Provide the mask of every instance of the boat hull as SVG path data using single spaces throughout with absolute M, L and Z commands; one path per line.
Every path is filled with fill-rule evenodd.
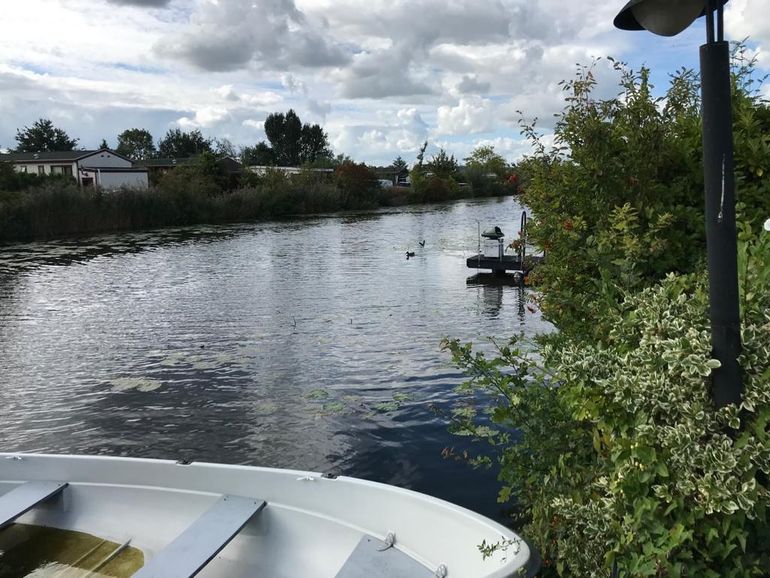
M 390 534 L 394 535 L 396 548 L 432 572 L 445 566 L 448 577 L 512 577 L 530 562 L 530 549 L 514 532 L 476 513 L 435 498 L 393 486 L 346 477 L 327 478 L 318 473 L 242 466 L 199 463 L 183 464 L 170 461 L 126 458 L 24 454 L 0 454 L 0 497 L 27 481 L 58 481 L 70 483 L 58 499 L 24 513 L 16 522 L 89 533 L 121 544 L 128 541 L 143 552 L 147 561 L 159 553 L 224 495 L 243 496 L 267 501 L 267 506 L 251 519 L 198 575 L 204 576 L 334 577 L 339 573 L 363 537 L 370 536 L 383 541 Z M 509 544 L 484 560 L 478 547 L 483 542 Z

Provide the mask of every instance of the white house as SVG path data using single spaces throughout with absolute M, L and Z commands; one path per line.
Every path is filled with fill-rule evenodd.
M 13 153 L 0 155 L 0 160 L 13 163 L 15 171 L 41 175 L 71 175 L 81 186 L 97 186 L 107 189 L 116 189 L 122 187 L 145 189 L 149 187 L 148 172 L 146 168 L 135 168 L 131 160 L 109 149 L 103 149 L 94 151 L 73 151 L 26 153 Z

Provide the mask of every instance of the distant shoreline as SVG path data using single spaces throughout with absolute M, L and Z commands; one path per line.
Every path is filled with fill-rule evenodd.
M 277 187 L 260 186 L 243 188 L 217 194 L 199 190 L 194 186 L 181 190 L 167 190 L 156 187 L 148 190 L 126 189 L 110 192 L 74 186 L 51 186 L 19 192 L 0 192 L 0 246 L 21 242 L 45 241 L 95 235 L 171 227 L 257 222 L 275 219 L 285 220 L 344 211 L 356 211 L 494 197 L 507 197 L 509 194 L 475 194 L 471 188 L 448 189 L 438 194 L 421 194 L 408 187 L 396 187 L 352 193 L 324 183 L 305 189 L 292 185 Z

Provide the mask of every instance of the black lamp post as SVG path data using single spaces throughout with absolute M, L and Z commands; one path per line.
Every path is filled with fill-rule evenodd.
M 617 28 L 628 30 L 648 30 L 658 35 L 673 36 L 684 30 L 698 17 L 706 16 L 707 42 L 700 47 L 705 193 L 705 211 L 713 356 L 720 361 L 721 367 L 714 371 L 712 384 L 714 401 L 717 407 L 740 403 L 742 388 L 740 368 L 737 359 L 741 350 L 735 212 L 730 65 L 729 44 L 724 41 L 723 6 L 729 0 L 630 0 L 613 21 Z

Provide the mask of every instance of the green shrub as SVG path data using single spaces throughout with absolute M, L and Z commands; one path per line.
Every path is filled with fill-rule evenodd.
M 770 532 L 767 522 L 770 442 L 770 234 L 759 227 L 770 214 L 768 180 L 770 111 L 757 94 L 752 64 L 739 45 L 734 55 L 734 121 L 737 194 L 739 201 L 739 265 L 743 350 L 740 360 L 745 388 L 742 406 L 716 410 L 711 398 L 710 375 L 719 362 L 712 359 L 707 290 L 704 271 L 703 184 L 698 77 L 690 70 L 675 74 L 664 100 L 653 97 L 647 69 L 635 72 L 616 62 L 622 76 L 620 96 L 605 100 L 595 99 L 592 67 L 582 69 L 575 80 L 564 84 L 568 102 L 556 126 L 556 146 L 547 150 L 533 126 L 524 127 L 537 152 L 520 164 L 525 200 L 536 217 L 529 234 L 548 252 L 545 264 L 532 276 L 541 289 L 537 299 L 559 332 L 540 338 L 534 351 L 513 339 L 491 360 L 456 342 L 445 343 L 470 379 L 462 388 L 470 402 L 456 411 L 453 431 L 489 442 L 493 454 L 474 458 L 478 465 L 500 462 L 501 500 L 516 505 L 517 525 L 544 555 L 544 576 L 651 577 L 703 576 L 718 577 L 770 576 Z
M 739 199 L 744 207 L 744 217 L 754 226 L 760 225 L 763 218 L 770 213 L 770 138 L 770 106 L 761 96 L 762 78 L 757 78 L 755 67 L 756 56 L 749 57 L 745 45 L 737 44 L 733 52 L 733 65 L 735 72 L 733 79 L 733 118 L 736 185 Z
M 0 243 L 169 226 L 238 222 L 289 217 L 293 215 L 349 210 L 365 210 L 383 206 L 450 200 L 459 197 L 458 187 L 452 179 L 429 178 L 423 187 L 408 187 L 381 188 L 376 175 L 370 168 L 348 161 L 341 164 L 333 174 L 306 170 L 290 175 L 278 169 L 267 169 L 264 174 L 246 173 L 240 176 L 240 188 L 231 189 L 232 180 L 212 155 L 203 154 L 192 163 L 180 166 L 159 177 L 156 185 L 147 190 L 126 189 L 111 191 L 78 187 L 71 178 L 39 177 L 15 172 L 11 166 L 0 166 L 0 183 L 14 184 L 6 190 L 0 189 Z
M 379 195 L 381 190 L 376 173 L 365 165 L 352 162 L 345 162 L 336 168 L 335 175 L 337 186 L 341 196 L 343 207 L 347 209 L 367 209 L 379 206 Z
M 5 161 L 0 161 L 0 191 L 13 192 L 26 190 L 30 188 L 43 186 L 49 184 L 55 184 L 61 186 L 73 184 L 74 180 L 72 176 L 51 174 L 49 173 L 42 175 L 35 173 L 27 173 L 17 172 L 12 163 Z
M 518 190 L 517 184 L 506 177 L 500 177 L 493 175 L 478 167 L 474 166 L 466 167 L 465 177 L 473 192 L 474 196 L 486 197 L 489 196 L 504 196 L 517 194 Z
M 576 78 L 563 84 L 567 103 L 555 127 L 555 147 L 547 148 L 532 124 L 522 127 L 537 152 L 519 165 L 526 183 L 523 199 L 533 214 L 529 235 L 549 254 L 546 262 L 533 277 L 542 290 L 541 306 L 545 315 L 565 333 L 600 338 L 608 329 L 593 322 L 602 309 L 622 299 L 627 292 L 641 290 L 669 274 L 695 271 L 702 261 L 704 240 L 702 145 L 698 78 L 692 71 L 682 70 L 673 76 L 665 98 L 654 97 L 647 68 L 636 72 L 619 63 L 614 64 L 621 76 L 619 96 L 602 100 L 595 95 L 596 81 L 592 67 L 581 68 Z M 770 180 L 763 177 L 770 161 L 770 109 L 757 95 L 752 62 L 743 59 L 740 44 L 734 58 L 734 102 L 737 196 L 746 207 L 745 218 L 756 224 L 758 216 L 770 213 Z
M 525 162 L 527 184 L 523 198 L 534 214 L 529 236 L 548 251 L 548 259 L 535 278 L 544 291 L 541 305 L 545 314 L 566 333 L 601 335 L 606 329 L 597 327 L 591 321 L 606 302 L 617 302 L 626 290 L 636 290 L 655 282 L 669 272 L 688 272 L 698 265 L 704 234 L 702 210 L 703 179 L 699 160 L 700 140 L 698 109 L 689 106 L 698 88 L 686 71 L 673 81 L 664 106 L 653 96 L 647 68 L 637 72 L 615 63 L 621 78 L 621 92 L 616 98 L 601 101 L 594 96 L 596 81 L 591 67 L 581 69 L 576 79 L 564 84 L 567 104 L 555 128 L 556 146 L 547 150 L 532 126 L 523 127 L 538 152 Z
M 500 348 L 500 356 L 491 360 L 454 341 L 446 343 L 457 362 L 472 378 L 460 389 L 476 395 L 475 400 L 493 398 L 488 414 L 468 405 L 457 410 L 454 431 L 490 442 L 501 467 L 501 501 L 516 501 L 526 536 L 541 550 L 545 575 L 609 577 L 614 564 L 622 577 L 668 577 L 683 576 L 728 577 L 763 576 L 770 574 L 770 528 L 768 524 L 770 455 L 770 233 L 741 227 L 741 283 L 744 393 L 742 406 L 716 410 L 711 399 L 709 375 L 719 362 L 711 358 L 706 275 L 669 276 L 660 283 L 633 294 L 601 314 L 603 325 L 612 328 L 604 339 L 593 343 L 561 334 L 543 339 L 537 355 L 527 352 L 515 342 Z M 489 456 L 475 463 L 490 463 Z
M 459 188 L 455 180 L 451 177 L 443 177 L 434 174 L 426 177 L 415 184 L 415 192 L 423 198 L 425 202 L 434 202 L 450 200 L 458 197 Z

